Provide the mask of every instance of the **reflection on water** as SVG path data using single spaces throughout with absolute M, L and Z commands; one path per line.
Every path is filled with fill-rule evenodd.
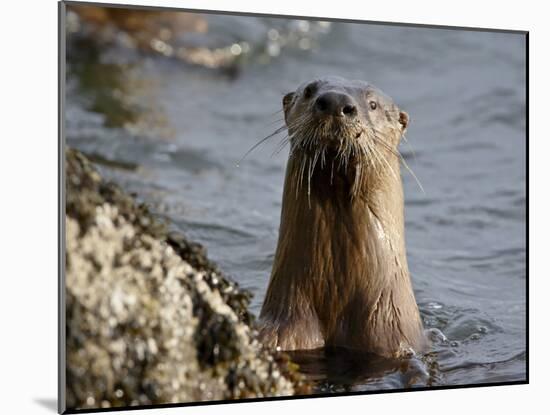
M 415 357 L 408 359 L 390 359 L 371 354 L 361 353 L 343 349 L 318 349 L 309 351 L 290 352 L 291 359 L 299 365 L 301 372 L 316 383 L 318 393 L 337 392 L 354 392 L 387 389 L 398 389 L 420 387 L 427 387 L 436 384 L 439 376 L 438 366 L 433 354 L 427 354 L 421 358 Z
M 172 21 L 169 16 L 151 16 L 145 28 L 125 15 L 79 18 L 73 10 L 69 30 L 69 63 L 66 126 L 68 143 L 89 154 L 105 173 L 147 202 L 170 221 L 173 227 L 208 247 L 210 255 L 227 272 L 255 294 L 251 308 L 257 315 L 263 299 L 276 245 L 287 149 L 272 155 L 283 135 L 269 140 L 236 167 L 236 163 L 255 142 L 281 126 L 281 97 L 303 81 L 319 76 L 334 75 L 371 81 L 389 94 L 412 118 L 402 151 L 426 191 L 422 194 L 411 175 L 403 171 L 406 200 L 406 225 L 409 262 L 417 298 L 426 329 L 433 343 L 430 354 L 397 361 L 339 350 L 296 352 L 292 356 L 303 372 L 317 383 L 319 392 L 348 391 L 525 380 L 526 371 L 525 302 L 526 297 L 525 86 L 524 39 L 520 35 L 228 16 L 186 15 Z
M 155 97 L 155 81 L 142 76 L 140 67 L 136 63 L 128 62 L 113 62 L 102 57 L 99 45 L 91 39 L 74 34 L 71 62 L 68 66 L 68 90 L 78 90 L 80 100 L 88 110 L 101 115 L 104 127 L 113 128 L 123 128 L 132 133 L 157 138 L 164 138 L 173 137 L 174 132 L 169 126 L 161 105 Z M 79 82 L 70 82 L 77 79 Z

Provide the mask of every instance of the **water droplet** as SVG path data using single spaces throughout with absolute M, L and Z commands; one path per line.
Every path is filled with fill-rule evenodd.
M 242 52 L 242 46 L 237 43 L 236 43 L 231 46 L 230 50 L 233 55 L 236 56 L 240 55 Z

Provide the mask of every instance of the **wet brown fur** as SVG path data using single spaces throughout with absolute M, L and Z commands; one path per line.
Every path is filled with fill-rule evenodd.
M 387 356 L 399 356 L 412 350 L 419 352 L 425 345 L 422 324 L 412 288 L 407 262 L 404 229 L 403 194 L 397 148 L 409 118 L 378 90 L 370 89 L 369 96 L 380 100 L 386 112 L 383 116 L 368 114 L 357 91 L 372 88 L 365 83 L 330 78 L 320 81 L 321 89 L 342 90 L 354 95 L 361 106 L 359 115 L 361 126 L 352 130 L 362 132 L 357 142 L 368 141 L 365 152 L 353 147 L 346 162 L 342 164 L 340 147 L 331 144 L 324 147 L 323 160 L 312 164 L 314 147 L 327 137 L 316 137 L 305 146 L 300 141 L 299 123 L 306 122 L 301 115 L 310 108 L 298 99 L 305 87 L 299 88 L 293 96 L 294 102 L 285 101 L 285 117 L 289 130 L 291 149 L 286 171 L 278 244 L 268 288 L 261 313 L 261 338 L 268 347 L 279 347 L 284 350 L 310 349 L 325 346 L 341 346 Z M 341 130 L 340 135 L 352 135 L 350 130 Z

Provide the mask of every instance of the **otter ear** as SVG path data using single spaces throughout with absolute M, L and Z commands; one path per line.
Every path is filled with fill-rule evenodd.
M 290 93 L 285 94 L 282 101 L 283 105 L 283 109 L 286 111 L 293 99 L 295 94 L 294 92 L 290 92 Z
M 402 111 L 400 111 L 399 116 L 399 122 L 401 125 L 402 133 L 404 133 L 407 128 L 409 124 L 410 119 L 408 114 L 406 112 Z

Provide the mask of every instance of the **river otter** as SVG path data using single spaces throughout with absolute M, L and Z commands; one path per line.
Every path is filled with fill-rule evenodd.
M 397 357 L 423 349 L 426 343 L 421 320 L 411 284 L 406 255 L 404 232 L 403 193 L 400 172 L 400 157 L 397 148 L 409 122 L 409 116 L 395 105 L 390 98 L 368 83 L 332 77 L 306 83 L 283 97 L 284 120 L 288 129 L 290 151 L 286 172 L 278 243 L 269 284 L 260 317 L 260 337 L 267 346 L 284 350 L 312 349 L 324 346 L 346 347 L 389 357 Z

